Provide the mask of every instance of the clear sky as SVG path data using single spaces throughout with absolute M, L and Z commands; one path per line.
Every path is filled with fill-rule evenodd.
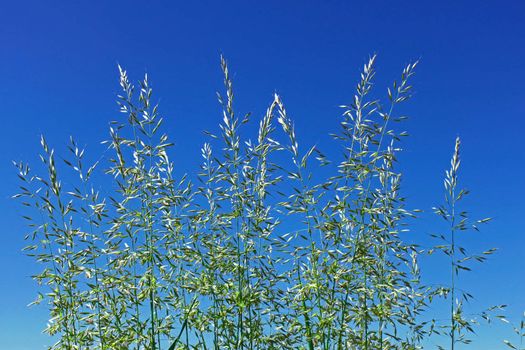
M 0 350 L 41 350 L 48 339 L 40 333 L 46 322 L 46 310 L 25 308 L 35 295 L 35 283 L 28 277 L 37 270 L 33 262 L 22 254 L 24 226 L 20 207 L 8 198 L 16 191 L 17 181 L 11 160 L 37 161 L 39 134 L 44 133 L 51 144 L 62 150 L 71 134 L 95 153 L 101 149 L 99 142 L 107 136 L 108 121 L 120 118 L 114 101 L 118 89 L 117 62 L 124 66 L 135 81 L 148 71 L 171 137 L 176 143 L 174 158 L 181 173 L 195 169 L 204 130 L 216 130 L 221 117 L 214 93 L 222 87 L 218 56 L 222 53 L 230 60 L 239 111 L 261 116 L 276 90 L 282 95 L 302 143 L 330 147 L 328 134 L 336 130 L 341 111 L 337 106 L 351 101 L 362 65 L 370 54 L 378 53 L 378 89 L 395 79 L 404 65 L 414 59 L 421 59 L 414 82 L 416 95 L 404 111 L 411 116 L 405 127 L 412 136 L 405 140 L 401 166 L 405 173 L 404 192 L 411 206 L 428 210 L 442 199 L 442 180 L 457 134 L 463 138 L 462 182 L 473 192 L 467 203 L 474 216 L 492 216 L 496 219 L 468 244 L 473 250 L 498 246 L 500 252 L 475 272 L 465 275 L 461 283 L 477 297 L 476 305 L 509 304 L 509 317 L 516 318 L 525 308 L 524 236 L 525 160 L 525 1 L 490 1 L 245 1 L 3 1 L 0 11 L 0 117 L 2 129 L 0 140 L 0 218 L 3 226 L 0 253 Z M 509 328 L 484 327 L 471 349 L 484 350 L 504 348 L 500 340 L 511 335 Z M 422 221 L 414 229 L 421 236 L 436 229 Z M 439 273 L 439 267 L 425 262 L 426 274 Z

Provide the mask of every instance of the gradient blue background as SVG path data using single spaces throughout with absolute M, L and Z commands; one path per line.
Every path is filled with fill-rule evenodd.
M 38 136 L 44 132 L 51 144 L 62 150 L 71 134 L 95 154 L 102 149 L 98 142 L 107 136 L 108 121 L 120 118 L 114 100 L 118 91 L 117 62 L 124 66 L 135 81 L 148 71 L 166 123 L 166 128 L 176 143 L 174 158 L 180 172 L 195 170 L 203 137 L 202 130 L 217 130 L 220 114 L 215 95 L 222 83 L 218 60 L 220 52 L 228 58 L 234 77 L 238 111 L 261 116 L 276 90 L 283 96 L 303 146 L 317 142 L 323 147 L 332 147 L 327 134 L 336 130 L 341 111 L 337 106 L 351 100 L 362 65 L 371 53 L 378 53 L 378 88 L 383 88 L 399 75 L 401 68 L 412 59 L 422 59 L 414 81 L 416 95 L 403 111 L 412 117 L 405 125 L 412 136 L 406 140 L 400 166 L 405 173 L 404 190 L 411 207 L 427 209 L 442 199 L 442 178 L 449 161 L 455 135 L 463 137 L 462 182 L 473 192 L 467 202 L 474 216 L 494 216 L 494 222 L 466 244 L 474 250 L 498 246 L 499 254 L 474 272 L 463 275 L 461 284 L 478 296 L 472 307 L 501 303 L 509 304 L 509 316 L 516 319 L 525 308 L 524 235 L 525 161 L 524 142 L 525 121 L 525 2 L 521 1 L 331 1 L 139 1 L 3 1 L 0 8 L 0 113 L 2 132 L 0 139 L 0 215 L 2 226 L 0 249 L 0 350 L 40 350 L 50 341 L 40 333 L 46 322 L 46 310 L 25 308 L 35 295 L 35 283 L 28 277 L 38 269 L 22 252 L 24 227 L 20 207 L 8 198 L 16 191 L 17 179 L 10 160 L 37 162 Z M 501 339 L 512 336 L 508 327 L 482 327 L 471 349 L 484 350 L 504 348 Z M 426 277 L 448 276 L 435 259 L 423 263 Z M 417 223 L 414 234 L 425 243 L 425 233 L 436 231 L 431 219 Z

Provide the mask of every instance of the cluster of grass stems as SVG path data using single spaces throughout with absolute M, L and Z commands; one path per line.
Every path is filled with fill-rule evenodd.
M 399 80 L 385 91 L 386 102 L 381 101 L 374 90 L 375 55 L 364 66 L 353 99 L 344 108 L 339 131 L 332 136 L 341 151 L 339 159 L 330 160 L 316 147 L 300 148 L 293 124 L 281 98 L 276 94 L 259 122 L 258 133 L 251 139 L 242 137 L 241 131 L 251 116 L 235 112 L 233 83 L 225 60 L 221 58 L 226 93 L 218 94 L 222 115 L 219 133 L 203 145 L 201 170 L 194 176 L 178 175 L 168 156 L 172 144 L 166 136 L 147 76 L 135 87 L 121 67 L 119 105 L 126 118 L 111 125 L 106 153 L 113 154 L 87 166 L 83 150 L 71 138 L 68 155 L 58 158 L 42 136 L 42 171 L 35 173 L 25 163 L 16 163 L 21 184 L 18 197 L 26 208 L 30 228 L 26 252 L 44 267 L 34 278 L 42 288 L 36 303 L 45 301 L 51 314 L 46 331 L 56 342 L 49 349 L 167 349 L 279 349 L 332 350 L 421 349 L 427 339 L 436 336 L 444 343 L 438 348 L 453 350 L 459 343 L 467 343 L 477 321 L 464 314 L 463 306 L 472 296 L 458 288 L 458 277 L 474 261 L 483 262 L 493 249 L 474 256 L 458 244 L 462 232 L 488 220 L 471 221 L 458 204 L 468 192 L 457 188 L 460 163 L 460 142 L 458 138 L 445 179 L 445 202 L 433 210 L 448 223 L 442 233 L 434 235 L 441 242 L 426 250 L 406 240 L 409 224 L 417 212 L 406 209 L 400 191 L 401 175 L 396 169 L 396 159 L 404 133 L 397 130 L 405 117 L 396 111 L 411 97 L 411 81 L 417 62 L 406 65 Z M 417 259 L 439 250 L 449 258 L 450 280 L 435 288 L 423 284 Z M 449 318 L 436 321 L 426 312 L 435 299 L 449 306 Z M 93 175 L 102 167 L 107 175 L 102 196 Z M 317 167 L 328 167 L 332 176 L 318 182 Z M 517 332 L 523 338 L 523 323 Z

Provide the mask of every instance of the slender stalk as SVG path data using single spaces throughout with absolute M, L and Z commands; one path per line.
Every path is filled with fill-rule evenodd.
M 455 350 L 456 338 L 456 310 L 455 306 L 456 290 L 456 282 L 455 277 L 457 273 L 456 256 L 456 199 L 457 172 L 460 162 L 459 156 L 460 146 L 460 140 L 458 137 L 456 141 L 454 154 L 451 161 L 451 168 L 447 175 L 448 192 L 449 198 L 448 197 L 450 216 L 450 235 L 451 239 L 450 246 L 451 276 L 451 290 L 450 313 L 450 325 L 451 329 L 450 338 L 450 346 L 451 350 Z

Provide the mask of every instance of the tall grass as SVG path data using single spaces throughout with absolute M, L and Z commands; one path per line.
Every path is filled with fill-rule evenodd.
M 152 98 L 152 90 L 147 76 L 134 87 L 125 70 L 119 67 L 122 92 L 117 98 L 123 118 L 111 125 L 106 153 L 94 164 L 85 164 L 84 153 L 71 138 L 69 153 L 58 166 L 54 152 L 42 136 L 42 167 L 35 173 L 25 163 L 16 163 L 21 182 L 19 197 L 26 208 L 30 228 L 26 252 L 44 267 L 35 277 L 42 289 L 36 302 L 46 302 L 51 315 L 45 331 L 57 341 L 50 349 L 293 349 L 324 350 L 421 349 L 426 340 L 443 333 L 450 341 L 440 348 L 455 349 L 457 343 L 469 343 L 465 334 L 474 331 L 473 322 L 465 318 L 462 305 L 472 296 L 458 288 L 460 271 L 470 270 L 469 261 L 483 262 L 494 250 L 471 256 L 459 243 L 459 233 L 489 220 L 470 221 L 458 205 L 467 191 L 458 190 L 459 138 L 445 179 L 446 203 L 434 210 L 448 222 L 449 232 L 434 236 L 443 242 L 427 252 L 405 237 L 416 212 L 407 209 L 401 191 L 402 174 L 397 170 L 397 157 L 403 137 L 401 105 L 411 98 L 411 82 L 418 62 L 406 65 L 398 81 L 384 91 L 385 99 L 374 88 L 376 56 L 371 57 L 364 66 L 353 97 L 343 108 L 339 131 L 332 135 L 342 155 L 331 160 L 315 146 L 302 146 L 281 97 L 275 94 L 259 122 L 257 134 L 246 139 L 244 127 L 251 117 L 236 110 L 233 84 L 226 60 L 221 58 L 225 92 L 217 94 L 223 113 L 217 134 L 202 146 L 202 165 L 196 174 L 179 174 L 169 157 L 172 143 L 163 132 L 163 120 Z M 438 249 L 450 257 L 450 281 L 437 288 L 425 285 L 417 261 Z M 427 308 L 439 298 L 449 303 L 449 322 L 434 321 Z M 97 190 L 96 174 L 106 173 L 104 197 Z M 320 180 L 318 167 L 326 167 L 332 175 Z

